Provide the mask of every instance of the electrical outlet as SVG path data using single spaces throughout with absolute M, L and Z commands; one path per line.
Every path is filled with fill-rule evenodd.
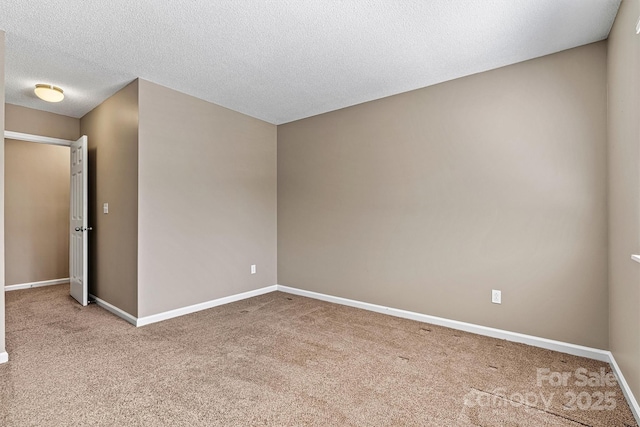
M 499 304 L 501 304 L 501 291 L 499 290 L 492 290 L 492 295 L 491 299 L 492 303 Z
M 256 274 L 256 265 L 251 265 L 251 274 Z

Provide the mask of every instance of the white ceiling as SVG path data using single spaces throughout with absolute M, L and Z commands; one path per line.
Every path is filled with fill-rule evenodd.
M 100 1 L 78 0 L 2 0 L 0 6 L 0 29 L 6 30 L 6 102 L 80 118 L 137 76 L 269 122 L 279 124 L 538 57 L 607 38 L 621 0 L 212 0 L 118 0 Z M 65 88 L 66 99 L 60 104 L 47 104 L 35 98 L 32 89 L 36 83 L 51 83 Z

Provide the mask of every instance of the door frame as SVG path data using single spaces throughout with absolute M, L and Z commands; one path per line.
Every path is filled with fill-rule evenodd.
M 70 147 L 71 143 L 76 141 L 74 141 L 56 138 L 47 137 L 43 136 L 24 133 L 9 131 L 4 131 L 4 139 L 9 139 L 30 142 L 62 146 Z
M 4 139 L 8 139 L 27 142 L 37 143 L 51 145 L 62 146 L 71 148 L 71 143 L 76 142 L 74 141 L 57 138 L 48 137 L 39 135 L 10 131 L 4 130 Z M 5 292 L 7 291 L 6 287 L 1 292 Z M 5 309 L 6 307 L 6 300 L 5 302 Z

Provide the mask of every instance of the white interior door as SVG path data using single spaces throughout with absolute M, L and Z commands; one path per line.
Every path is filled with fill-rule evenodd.
M 88 171 L 87 156 L 87 136 L 83 136 L 76 141 L 71 143 L 70 150 L 71 185 L 70 190 L 70 234 L 69 257 L 70 295 L 85 307 L 88 301 L 88 233 L 91 229 L 88 225 L 88 180 L 87 175 Z

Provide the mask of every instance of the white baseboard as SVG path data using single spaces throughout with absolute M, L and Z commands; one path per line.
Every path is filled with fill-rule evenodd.
M 230 303 L 276 291 L 292 294 L 338 304 L 445 327 L 499 339 L 520 343 L 609 363 L 618 381 L 636 420 L 640 425 L 640 407 L 614 358 L 613 354 L 609 351 L 574 344 L 518 333 L 439 317 L 383 306 L 280 285 L 276 284 L 255 290 L 213 300 L 156 314 L 138 318 L 93 295 L 89 295 L 98 305 L 138 327 L 189 314 Z M 8 361 L 8 353 L 0 353 L 0 364 Z
M 640 407 L 614 358 L 613 354 L 609 351 L 538 337 L 489 327 L 422 314 L 334 296 L 299 289 L 280 285 L 276 285 L 278 291 L 324 301 L 408 319 L 441 326 L 485 336 L 521 343 L 537 347 L 588 358 L 609 363 L 617 378 L 624 395 L 636 420 L 640 425 Z
M 526 344 L 551 350 L 602 361 L 609 361 L 609 352 L 607 351 L 558 341 L 474 324 L 393 308 L 368 303 L 289 287 L 277 285 L 277 289 L 283 292 L 348 306 L 418 321 L 500 339 Z
M 62 278 L 58 279 L 49 280 L 34 282 L 10 285 L 5 285 L 5 292 L 8 291 L 19 290 L 24 289 L 35 288 L 39 287 L 57 285 L 62 284 L 69 283 L 70 278 Z
M 143 326 L 154 323 L 211 308 L 264 294 L 276 291 L 277 289 L 277 285 L 274 285 L 234 295 L 213 300 L 189 306 L 168 311 L 148 316 L 142 317 L 137 319 L 136 326 Z
M 0 364 L 7 363 L 9 359 L 9 356 L 7 352 L 6 351 L 4 352 L 0 352 Z
M 609 351 L 610 358 L 609 362 L 625 397 L 635 418 L 636 422 L 640 425 L 640 406 L 633 393 L 617 363 L 612 353 Z
M 95 296 L 90 294 L 90 299 L 94 301 L 99 306 L 121 318 L 125 320 L 135 326 L 137 322 L 137 318 L 128 313 L 121 309 Z
M 98 305 L 138 327 L 185 315 L 275 291 L 279 291 L 287 293 L 324 301 L 417 321 L 441 326 L 499 339 L 520 343 L 573 355 L 602 361 L 610 364 L 637 422 L 640 424 L 640 407 L 614 358 L 613 354 L 609 351 L 508 331 L 419 313 L 318 293 L 280 285 L 274 285 L 173 310 L 138 318 L 92 295 L 90 296 Z M 0 363 L 6 362 L 8 358 L 7 353 L 0 353 Z
M 143 317 L 136 317 L 113 305 L 91 294 L 90 299 L 94 301 L 99 306 L 132 324 L 133 326 L 139 327 L 204 310 L 218 306 L 268 293 L 276 291 L 277 289 L 276 284 L 262 288 L 213 300 L 152 315 Z

